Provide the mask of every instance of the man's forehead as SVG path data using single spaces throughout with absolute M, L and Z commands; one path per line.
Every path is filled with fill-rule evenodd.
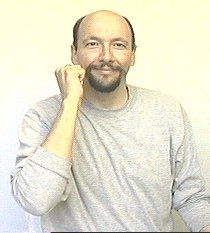
M 101 11 L 97 11 L 90 14 L 86 15 L 83 21 L 86 22 L 84 21 L 89 20 L 100 19 L 102 17 L 106 17 L 107 19 L 109 18 L 113 18 L 111 19 L 116 18 L 114 19 L 118 18 L 122 20 L 123 20 L 123 16 L 120 15 L 114 12 L 106 10 L 99 10 Z
M 100 33 L 104 33 L 102 32 L 108 33 L 112 31 L 117 33 L 119 30 L 119 34 L 123 32 L 127 34 L 131 33 L 130 28 L 128 24 L 125 19 L 121 16 L 115 13 L 108 11 L 100 11 L 88 15 L 83 19 L 79 28 L 79 31 L 80 35 L 93 30 L 100 30 Z

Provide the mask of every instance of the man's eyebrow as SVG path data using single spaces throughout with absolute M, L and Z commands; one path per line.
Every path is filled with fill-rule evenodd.
M 117 37 L 119 38 L 114 38 L 112 41 L 112 42 L 119 41 L 123 42 L 128 45 L 129 44 L 127 40 L 121 37 Z
M 95 40 L 101 42 L 102 42 L 102 39 L 96 36 L 92 36 L 85 38 L 83 41 L 83 43 L 85 43 L 89 41 L 90 40 Z M 111 42 L 120 41 L 126 44 L 127 46 L 129 44 L 127 40 L 121 37 L 116 37 L 118 38 L 113 38 L 111 41 Z
M 83 43 L 85 43 L 89 41 L 90 40 L 94 40 L 102 42 L 100 41 L 102 41 L 99 37 L 93 36 L 92 36 L 85 38 L 83 41 Z

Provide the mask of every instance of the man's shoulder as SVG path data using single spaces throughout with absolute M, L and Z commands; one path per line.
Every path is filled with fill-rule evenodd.
M 142 87 L 137 86 L 129 85 L 130 87 L 133 91 L 138 93 L 138 95 L 142 100 L 147 101 L 153 102 L 158 103 L 156 102 L 163 103 L 167 103 L 175 105 L 180 104 L 178 100 L 174 97 L 171 95 L 164 93 L 160 91 L 149 89 Z
M 44 99 L 37 101 L 34 105 L 34 107 L 45 110 L 48 109 L 53 109 L 51 110 L 59 109 L 61 104 L 61 101 L 62 99 L 60 94 L 56 94 L 51 96 L 50 96 Z
M 130 85 L 130 89 L 134 92 L 137 93 L 137 97 L 140 105 L 147 109 L 153 110 L 159 112 L 164 112 L 165 114 L 169 113 L 172 114 L 177 113 L 175 114 L 180 114 L 180 111 L 182 111 L 182 106 L 180 102 L 173 96 L 162 92 L 160 91 L 149 89 L 142 87 L 134 86 Z
M 26 114 L 30 114 L 38 116 L 45 119 L 54 119 L 56 116 L 60 108 L 61 102 L 61 96 L 57 94 L 58 95 L 53 95 L 41 100 L 39 100 L 31 105 L 28 110 Z

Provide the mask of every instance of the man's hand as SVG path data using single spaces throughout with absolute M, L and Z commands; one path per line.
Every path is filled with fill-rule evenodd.
M 64 67 L 56 69 L 55 73 L 60 90 L 62 97 L 63 101 L 64 100 L 74 97 L 72 98 L 76 98 L 80 99 L 83 95 L 83 87 L 82 87 L 84 76 L 85 78 L 85 70 L 79 65 L 67 65 Z
M 61 93 L 63 101 L 60 109 L 53 125 L 48 135 L 45 140 L 42 144 L 42 147 L 62 158 L 66 159 L 70 159 L 72 155 L 72 148 L 74 137 L 75 128 L 78 108 L 80 100 L 83 95 L 83 89 L 82 85 L 85 74 L 85 70 L 78 65 L 74 65 L 72 66 L 68 65 L 64 67 L 56 70 L 55 73 L 57 80 Z

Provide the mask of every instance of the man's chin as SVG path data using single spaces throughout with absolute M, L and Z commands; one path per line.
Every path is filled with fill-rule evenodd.
M 115 84 L 115 86 L 111 85 L 113 86 L 108 86 L 96 85 L 98 86 L 94 85 L 91 85 L 92 88 L 96 91 L 102 93 L 110 93 L 116 90 L 119 85 L 116 86 Z
M 103 93 L 108 93 L 112 92 L 117 89 L 117 88 L 120 84 L 120 81 L 122 80 L 119 79 L 114 82 L 107 84 L 102 83 L 95 79 L 96 78 L 90 77 L 89 76 L 88 81 L 89 83 L 92 88 L 96 91 Z M 105 76 L 104 78 L 106 78 Z

